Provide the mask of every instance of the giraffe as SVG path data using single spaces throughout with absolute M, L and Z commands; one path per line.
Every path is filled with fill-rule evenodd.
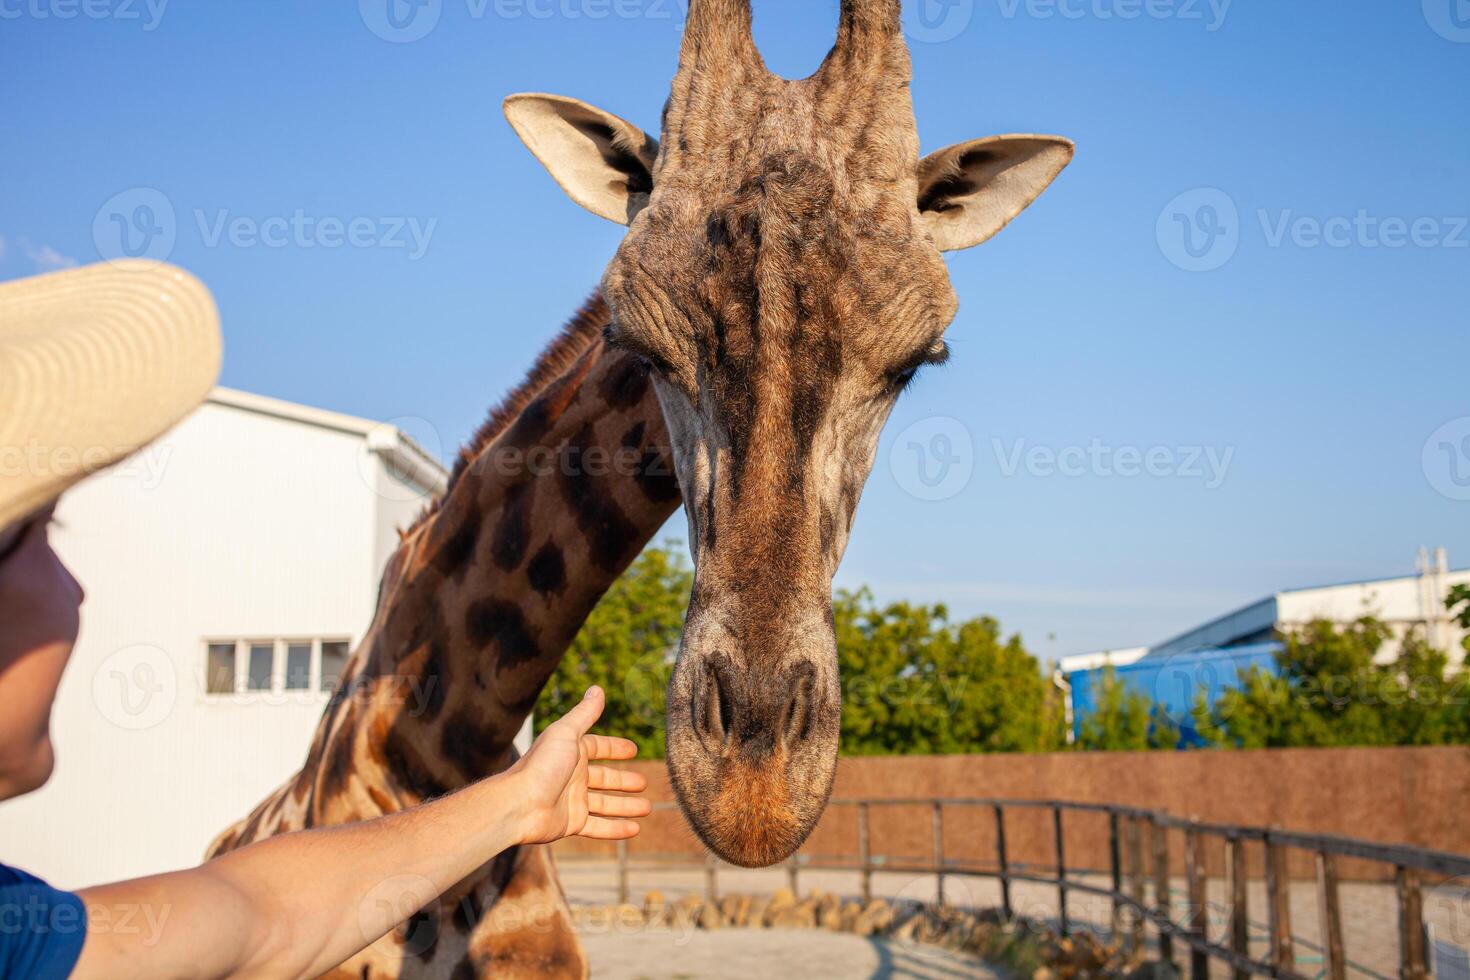
M 967 141 L 919 158 L 898 0 L 842 0 L 836 45 L 815 74 L 799 81 L 771 75 L 753 44 L 749 0 L 692 0 L 659 140 L 618 117 L 576 99 L 535 93 L 509 97 L 504 108 L 512 127 L 575 203 L 629 227 L 594 299 L 460 457 L 443 502 L 410 530 L 386 569 L 378 615 L 351 663 L 301 773 L 215 844 L 216 853 L 281 830 L 361 819 L 447 791 L 509 764 L 511 735 L 594 602 L 682 499 L 696 575 L 668 700 L 666 755 L 674 791 L 691 826 L 717 856 L 751 867 L 779 862 L 801 845 L 825 807 L 835 770 L 840 706 L 830 589 L 888 412 L 921 367 L 947 359 L 943 334 L 958 308 L 940 252 L 984 243 L 1041 194 L 1072 158 L 1073 144 L 1058 136 L 1010 135 Z M 343 976 L 577 975 L 586 972 L 545 849 L 525 848 L 501 858 L 343 968 Z M 589 458 L 628 449 L 639 465 L 595 476 Z M 535 456 L 590 462 L 535 472 Z
M 836 44 L 813 76 L 790 81 L 767 70 L 751 36 L 751 0 L 691 0 L 677 69 L 657 140 L 619 117 L 575 99 L 539 94 L 512 96 L 505 108 L 513 128 L 572 199 L 594 213 L 629 227 L 601 282 L 611 315 L 608 342 L 645 362 L 668 429 L 689 528 L 695 580 L 667 700 L 666 755 L 671 783 L 688 822 L 711 851 L 735 865 L 764 866 L 783 860 L 800 846 L 825 808 L 836 766 L 841 706 L 830 589 L 886 417 L 919 368 L 946 360 L 945 331 L 958 308 L 941 252 L 984 243 L 1041 194 L 1073 157 L 1073 143 L 1055 135 L 1007 135 L 967 141 L 920 158 L 899 0 L 841 0 Z
M 211 844 L 210 857 L 276 834 L 367 819 L 412 806 L 509 767 L 517 757 L 512 740 L 575 633 L 600 597 L 671 515 L 681 499 L 668 455 L 666 430 L 645 369 L 634 357 L 606 346 L 607 306 L 595 293 L 460 453 L 444 494 L 406 532 L 383 572 L 375 618 L 350 658 L 300 771 Z M 430 907 L 419 910 L 400 928 L 340 967 L 334 976 L 424 978 L 586 976 L 587 967 L 546 847 L 534 845 L 505 853 Z M 387 882 L 383 901 L 396 901 Z

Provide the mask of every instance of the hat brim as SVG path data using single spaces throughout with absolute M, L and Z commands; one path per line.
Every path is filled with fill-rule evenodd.
M 0 284 L 0 530 L 40 509 L 78 481 L 125 458 L 164 433 L 204 400 L 218 377 L 222 353 L 217 309 L 207 288 L 189 273 L 165 263 L 118 260 Z

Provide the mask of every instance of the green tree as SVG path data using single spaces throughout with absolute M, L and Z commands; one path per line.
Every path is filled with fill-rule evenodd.
M 1027 652 L 1019 636 L 1003 637 L 999 622 L 987 616 L 951 623 L 946 607 L 897 602 L 880 607 L 866 588 L 838 593 L 833 606 L 843 692 L 841 751 L 852 755 L 1054 751 L 1062 746 L 1061 704 L 1035 657 Z
M 1074 748 L 1085 751 L 1136 751 L 1177 748 L 1180 740 L 1179 728 L 1159 706 L 1146 696 L 1129 688 L 1118 676 L 1114 665 L 1108 664 L 1094 682 L 1099 687 L 1094 708 L 1081 723 Z
M 1224 692 L 1212 707 L 1199 698 L 1195 707 L 1195 723 L 1207 741 L 1218 746 L 1249 748 L 1463 744 L 1470 740 L 1470 677 L 1465 672 L 1446 676 L 1447 657 L 1413 632 L 1403 640 L 1397 659 L 1384 665 L 1374 662 L 1391 633 L 1385 625 L 1370 616 L 1345 625 L 1319 620 L 1283 636 L 1275 675 L 1256 667 L 1241 674 L 1239 688 Z
M 1463 584 L 1452 587 L 1446 599 L 1446 607 L 1450 612 L 1452 617 L 1462 629 L 1470 630 L 1470 585 Z M 1461 642 L 1466 651 L 1467 657 L 1470 657 L 1470 635 L 1466 635 Z
M 666 690 L 682 628 L 693 576 L 681 547 L 649 547 L 611 587 L 584 624 L 539 697 L 534 717 L 538 733 L 572 707 L 590 684 L 598 684 L 607 691 L 607 705 L 599 728 L 632 739 L 639 745 L 639 758 L 660 758 L 664 752 Z

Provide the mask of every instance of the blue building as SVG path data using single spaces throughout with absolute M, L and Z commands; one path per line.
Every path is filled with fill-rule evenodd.
M 1201 687 L 1212 705 L 1225 690 L 1238 686 L 1240 676 L 1255 666 L 1274 674 L 1280 634 L 1296 630 L 1318 619 L 1347 624 L 1369 614 L 1386 624 L 1392 635 L 1378 655 L 1383 663 L 1396 659 L 1403 636 L 1415 630 L 1434 646 L 1450 653 L 1452 670 L 1463 666 L 1465 632 L 1448 615 L 1444 599 L 1454 585 L 1470 584 L 1470 569 L 1450 570 L 1443 548 L 1432 556 L 1421 550 L 1416 575 L 1281 591 L 1219 617 L 1154 646 L 1119 649 L 1063 658 L 1056 679 L 1068 697 L 1068 715 L 1075 738 L 1083 722 L 1096 708 L 1104 673 L 1110 666 L 1124 686 L 1146 696 L 1179 727 L 1187 745 L 1201 742 L 1193 723 L 1192 706 Z

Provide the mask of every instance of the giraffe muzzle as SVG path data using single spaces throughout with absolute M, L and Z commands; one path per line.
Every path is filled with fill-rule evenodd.
M 802 844 L 824 811 L 835 771 L 840 723 L 840 692 L 837 680 L 835 647 L 829 638 L 817 650 L 797 649 L 780 655 L 746 656 L 718 647 L 701 648 L 697 623 L 692 623 L 670 686 L 666 743 L 669 773 L 681 806 L 693 829 L 708 847 L 727 862 L 748 867 L 768 866 L 787 858 Z

